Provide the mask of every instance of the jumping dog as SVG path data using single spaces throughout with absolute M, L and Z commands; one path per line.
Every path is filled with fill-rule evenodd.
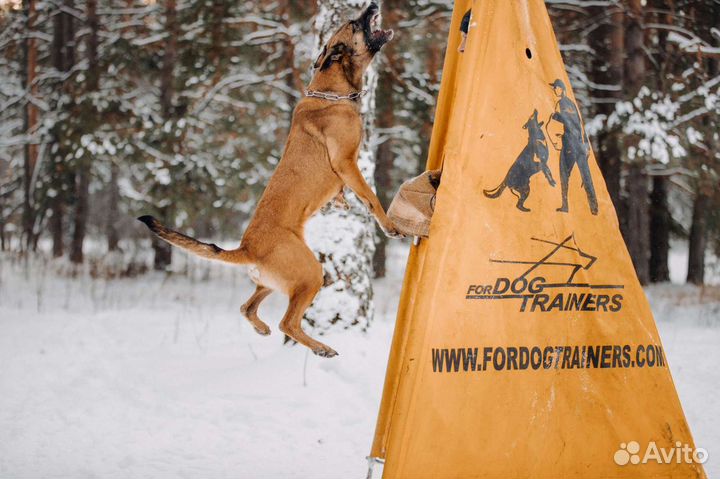
M 315 70 L 306 95 L 298 104 L 294 111 L 289 135 L 283 155 L 264 192 L 237 249 L 225 250 L 213 244 L 205 243 L 165 227 L 151 215 L 137 218 L 147 225 L 152 232 L 170 244 L 202 257 L 250 267 L 251 278 L 256 284 L 256 291 L 240 309 L 259 334 L 268 335 L 271 329 L 257 315 L 259 304 L 273 291 L 280 291 L 289 297 L 288 308 L 279 325 L 281 331 L 320 356 L 333 358 L 338 352 L 305 334 L 300 325 L 303 315 L 323 285 L 323 268 L 304 241 L 304 226 L 308 219 L 331 200 L 336 199 L 341 203 L 343 187 L 347 186 L 361 199 L 388 236 L 399 237 L 398 231 L 383 209 L 378 199 L 361 174 L 357 162 L 363 132 L 359 104 L 363 83 L 363 74 L 376 54 L 393 36 L 392 30 L 383 30 L 377 27 L 379 8 L 374 2 L 358 17 L 343 24 L 328 41 L 314 64 Z

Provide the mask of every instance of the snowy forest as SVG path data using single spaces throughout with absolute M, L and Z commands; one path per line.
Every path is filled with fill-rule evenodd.
M 234 237 L 241 231 L 280 155 L 294 105 L 303 92 L 322 30 L 323 9 L 344 10 L 333 2 L 294 1 L 252 2 L 116 2 L 65 0 L 56 2 L 5 1 L 1 10 L 0 67 L 2 71 L 0 149 L 0 241 L 3 250 L 42 252 L 41 240 L 49 241 L 48 253 L 80 264 L 85 260 L 88 239 L 103 244 L 104 251 L 121 251 L 123 242 L 138 237 L 130 219 L 140 212 L 150 212 L 181 229 L 203 237 Z M 624 236 L 642 283 L 667 281 L 670 239 L 687 240 L 689 251 L 687 282 L 703 284 L 706 254 L 720 249 L 718 209 L 720 52 L 720 5 L 714 0 L 551 1 L 546 2 L 609 190 L 621 220 Z M 383 22 L 404 32 L 385 49 L 369 86 L 375 91 L 367 110 L 368 149 L 374 160 L 374 184 L 385 206 L 401 181 L 424 167 L 452 2 L 425 0 L 411 3 L 383 1 Z M 162 242 L 153 242 L 153 268 L 163 270 L 171 263 L 172 251 Z M 385 269 L 385 238 L 376 234 L 372 273 L 382 277 Z
M 223 2 L 34 0 L 5 0 L 0 11 L 0 73 L 3 79 L 0 94 L 0 238 L 2 250 L 41 252 L 83 264 L 92 241 L 96 253 L 118 251 L 141 234 L 131 223 L 139 212 L 150 212 L 182 230 L 201 237 L 238 238 L 282 150 L 294 104 L 301 97 L 319 41 L 327 11 L 350 12 L 362 2 L 298 1 Z M 547 0 L 561 49 L 609 190 L 621 220 L 623 233 L 642 283 L 667 281 L 670 240 L 688 241 L 688 283 L 703 284 L 707 257 L 720 249 L 719 178 L 720 4 L 714 0 L 635 0 L 577 1 Z M 375 166 L 372 175 L 380 199 L 386 206 L 401 181 L 423 169 L 432 125 L 452 2 L 432 0 L 401 2 L 382 2 L 383 23 L 402 32 L 384 51 L 367 85 L 375 92 L 366 106 L 367 148 Z M 385 275 L 385 238 L 374 233 L 363 240 L 375 243 L 371 271 L 377 278 Z M 171 262 L 172 252 L 163 242 L 153 242 L 153 268 L 164 271 Z M 129 262 L 119 274 L 135 274 L 145 266 Z
M 326 284 L 304 317 L 308 333 L 330 339 L 344 361 L 316 359 L 281 335 L 260 339 L 240 317 L 239 307 L 253 289 L 243 271 L 193 258 L 150 235 L 135 217 L 149 213 L 180 232 L 235 248 L 283 151 L 294 107 L 303 96 L 318 52 L 337 26 L 369 3 L 364 0 L 0 0 L 0 365 L 0 477 L 116 477 L 201 476 L 256 477 L 259 469 L 274 477 L 362 477 L 374 425 L 410 239 L 387 240 L 358 198 L 348 193 L 349 210 L 325 208 L 307 225 L 307 241 L 323 266 Z M 699 445 L 720 446 L 717 356 L 720 326 L 720 0 L 545 0 L 578 104 L 638 276 L 647 293 L 670 357 L 679 393 Z M 381 0 L 382 26 L 396 31 L 367 71 L 362 109 L 365 134 L 359 160 L 361 170 L 386 209 L 401 183 L 425 170 L 453 3 L 448 0 Z M 283 300 L 272 297 L 261 312 L 273 326 L 284 310 Z

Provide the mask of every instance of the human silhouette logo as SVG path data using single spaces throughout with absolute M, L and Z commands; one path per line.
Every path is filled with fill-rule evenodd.
M 557 79 L 550 84 L 557 99 L 554 109 L 547 122 L 538 120 L 537 108 L 522 128 L 528 131 L 528 143 L 513 163 L 501 184 L 492 190 L 484 190 L 485 197 L 498 199 L 507 187 L 518 199 L 515 206 L 521 211 L 529 213 L 530 209 L 524 204 L 531 192 L 531 177 L 542 171 L 550 186 L 554 187 L 556 183 L 548 166 L 549 154 L 546 137 L 542 129 L 543 125 L 553 147 L 559 154 L 559 167 L 561 190 L 561 203 L 556 211 L 565 213 L 569 212 L 568 190 L 572 174 L 576 166 L 580 173 L 581 185 L 585 192 L 591 213 L 596 216 L 599 211 L 597 198 L 589 165 L 590 143 L 583 126 L 577 106 L 566 94 L 566 87 L 563 81 Z M 554 123 L 563 125 L 563 132 L 554 138 L 547 129 Z
M 615 452 L 614 456 L 614 460 L 617 465 L 623 466 L 629 463 L 635 465 L 640 463 L 640 457 L 638 454 L 640 450 L 640 446 L 638 442 L 634 441 L 631 441 L 627 443 L 621 443 L 619 449 Z
M 560 79 L 556 79 L 551 85 L 555 94 L 559 99 L 547 125 L 552 121 L 560 122 L 563 126 L 563 133 L 559 142 L 551 140 L 554 148 L 560 152 L 559 166 L 562 195 L 562 205 L 556 210 L 562 212 L 569 212 L 568 191 L 569 179 L 576 164 L 580 173 L 583 187 L 586 193 L 592 215 L 598 214 L 598 205 L 592 177 L 589 168 L 588 160 L 590 149 L 589 140 L 582 125 L 579 113 L 575 104 L 566 94 L 566 86 Z

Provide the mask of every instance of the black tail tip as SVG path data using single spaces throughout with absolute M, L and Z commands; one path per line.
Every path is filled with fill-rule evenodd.
M 145 224 L 148 228 L 153 229 L 154 229 L 155 226 L 157 221 L 156 220 L 153 216 L 149 215 L 144 215 L 137 218 L 137 220 L 138 220 Z

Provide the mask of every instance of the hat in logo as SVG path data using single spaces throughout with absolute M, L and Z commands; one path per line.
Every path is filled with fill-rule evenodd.
M 554 88 L 560 88 L 564 91 L 566 91 L 566 87 L 564 83 L 564 82 L 559 79 L 557 79 L 552 83 L 548 85 L 552 86 Z

